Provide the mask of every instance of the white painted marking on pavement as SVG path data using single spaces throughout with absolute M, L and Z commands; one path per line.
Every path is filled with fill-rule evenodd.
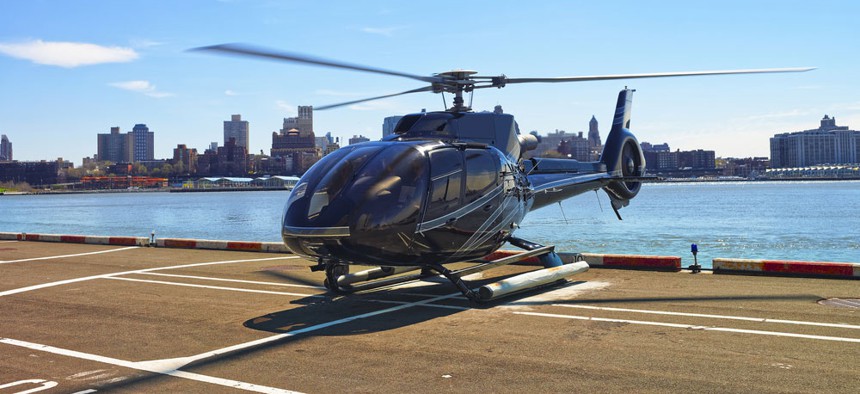
M 6 384 L 0 385 L 0 389 L 3 389 L 16 386 L 28 384 L 39 384 L 40 386 L 26 390 L 15 393 L 18 394 L 29 394 L 37 392 L 46 390 L 57 386 L 59 383 L 52 381 L 47 381 L 43 379 L 28 379 L 26 380 L 22 380 Z
M 30 286 L 22 288 L 14 289 L 0 292 L 0 297 L 51 287 L 91 280 L 100 279 L 132 274 L 137 274 L 155 271 L 187 268 L 211 265 L 230 264 L 234 263 L 251 262 L 266 261 L 284 259 L 291 259 L 300 258 L 297 256 L 284 256 L 282 257 L 277 257 L 257 259 L 251 259 L 211 262 L 186 264 L 182 265 L 144 269 L 111 273 L 71 279 Z
M 0 243 L 15 243 L 20 241 L 14 240 L 7 240 L 5 241 L 0 241 Z
M 458 292 L 452 294 L 440 296 L 422 301 L 418 301 L 381 310 L 366 313 L 308 327 L 294 331 L 275 335 L 244 343 L 239 344 L 207 352 L 184 358 L 188 363 L 196 361 L 258 346 L 268 343 L 310 332 L 366 318 L 401 310 L 459 296 L 462 293 Z
M 584 316 L 580 316 L 553 314 L 530 312 L 513 312 L 513 314 L 566 319 L 583 320 L 606 322 L 634 324 L 699 330 L 740 333 L 760 335 L 775 336 L 798 338 L 845 342 L 860 343 L 860 338 L 853 338 L 813 335 L 780 332 L 753 330 L 719 327 L 711 327 L 681 324 L 631 320 L 621 319 L 612 319 Z
M 803 325 L 852 329 L 860 329 L 860 326 L 855 325 L 814 322 L 799 321 L 775 319 L 734 316 L 674 312 L 649 310 L 643 310 L 620 308 L 601 307 L 581 305 L 557 304 L 553 304 L 554 306 L 583 309 L 609 311 L 627 312 L 651 314 L 706 318 L 735 320 L 750 321 L 754 322 L 786 324 Z
M 86 389 L 88 390 L 79 391 L 71 394 L 88 394 L 93 393 L 98 391 L 94 389 Z
M 121 277 L 109 277 L 104 279 L 106 279 L 130 281 L 148 283 L 169 285 L 189 287 L 232 291 L 254 293 L 279 295 L 283 295 L 301 297 L 326 297 L 322 295 L 297 293 L 283 292 L 237 288 L 217 286 L 213 286 L 174 282 L 149 280 Z
M 0 264 L 5 264 L 23 262 L 43 260 L 58 259 L 63 258 L 84 256 L 122 251 L 132 249 L 136 249 L 140 247 L 136 246 L 132 246 L 130 247 L 126 247 L 114 249 L 92 252 L 73 254 L 67 255 L 51 256 L 34 258 L 24 259 L 5 261 L 0 261 Z
M 93 361 L 138 370 L 166 375 L 202 382 L 249 391 L 264 393 L 276 393 L 281 394 L 298 393 L 293 391 L 266 386 L 194 373 L 174 370 L 168 370 L 152 369 L 147 367 L 146 363 L 139 363 L 86 353 L 44 345 L 7 338 L 0 338 L 0 343 L 21 347 L 33 350 Z
M 240 283 L 255 284 L 290 287 L 303 288 L 322 290 L 328 290 L 322 286 L 314 286 L 285 283 L 273 282 L 255 281 L 208 277 L 185 275 L 158 273 L 145 273 L 145 275 L 153 275 L 169 277 L 173 277 L 195 279 L 217 281 L 231 282 Z

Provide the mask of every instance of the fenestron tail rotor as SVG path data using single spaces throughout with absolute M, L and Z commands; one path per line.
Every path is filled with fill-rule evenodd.
M 409 78 L 428 83 L 431 85 L 398 93 L 384 95 L 317 107 L 314 109 L 321 110 L 330 109 L 353 104 L 420 92 L 447 93 L 454 94 L 453 106 L 447 111 L 455 112 L 470 111 L 469 107 L 464 104 L 463 92 L 472 92 L 476 89 L 489 88 L 502 88 L 509 84 L 530 83 L 578 82 L 627 79 L 743 74 L 804 72 L 816 69 L 813 67 L 727 70 L 625 74 L 585 76 L 510 78 L 504 75 L 494 76 L 477 76 L 475 71 L 456 70 L 425 76 L 321 58 L 309 55 L 282 51 L 244 44 L 233 43 L 195 48 L 191 51 L 210 52 L 327 67 Z

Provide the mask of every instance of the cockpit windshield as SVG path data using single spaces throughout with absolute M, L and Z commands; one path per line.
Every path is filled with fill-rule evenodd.
M 341 149 L 323 159 L 302 177 L 288 200 L 284 226 L 324 228 L 350 226 L 354 231 L 369 230 L 384 230 L 405 225 L 415 226 L 426 188 L 428 172 L 427 160 L 424 154 L 411 144 L 397 143 L 393 144 L 363 144 L 351 149 Z

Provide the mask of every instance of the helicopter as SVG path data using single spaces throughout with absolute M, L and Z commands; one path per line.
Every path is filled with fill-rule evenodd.
M 317 263 L 311 270 L 325 272 L 324 286 L 339 295 L 373 289 L 442 274 L 471 301 L 484 302 L 504 296 L 565 281 L 567 277 L 588 269 L 584 261 L 564 264 L 553 248 L 513 236 L 528 212 L 589 191 L 604 189 L 616 214 L 639 194 L 643 182 L 653 178 L 646 175 L 646 162 L 638 141 L 630 130 L 633 89 L 625 88 L 619 92 L 611 128 L 598 161 L 590 162 L 553 158 L 528 158 L 526 154 L 540 143 L 535 135 L 521 133 L 513 115 L 495 112 L 474 112 L 471 107 L 471 97 L 476 89 L 499 88 L 518 83 L 548 83 L 707 75 L 800 72 L 814 68 L 785 68 L 537 78 L 510 78 L 505 75 L 482 76 L 471 70 L 455 70 L 424 76 L 242 44 L 221 44 L 193 50 L 343 69 L 408 78 L 424 82 L 425 86 L 398 93 L 355 100 L 314 108 L 322 110 L 413 93 L 425 92 L 453 94 L 452 106 L 444 110 L 403 115 L 391 135 L 380 140 L 345 146 L 327 155 L 309 168 L 289 194 L 282 221 L 281 236 L 288 249 Z M 535 256 L 544 267 L 474 289 L 464 280 L 465 276 L 511 263 Z M 507 244 L 526 250 L 522 253 L 493 260 L 481 259 Z M 452 269 L 446 266 L 457 262 L 475 262 L 466 268 Z M 376 267 L 350 274 L 351 265 Z M 470 94 L 470 105 L 465 105 L 464 93 Z

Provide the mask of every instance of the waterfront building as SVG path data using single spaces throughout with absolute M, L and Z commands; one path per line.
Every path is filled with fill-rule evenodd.
M 129 150 L 131 145 L 129 139 L 129 134 L 120 134 L 120 127 L 110 127 L 110 133 L 103 133 L 97 134 L 97 159 L 100 161 L 108 161 L 113 163 L 130 162 L 131 154 Z
M 13 161 L 13 157 L 12 144 L 8 139 L 7 135 L 3 134 L 0 138 L 0 161 Z
M 302 174 L 321 157 L 321 149 L 317 146 L 315 135 L 313 131 L 313 118 L 311 106 L 299 106 L 298 117 L 284 119 L 283 127 L 279 132 L 272 132 L 272 140 L 271 157 L 291 161 L 289 174 Z
M 225 144 L 232 139 L 235 139 L 236 145 L 244 147 L 248 150 L 250 149 L 249 140 L 249 121 L 243 121 L 240 114 L 231 115 L 231 121 L 224 121 L 223 129 L 224 143 Z
M 145 124 L 136 124 L 131 132 L 129 133 L 131 137 L 131 153 L 130 162 L 150 161 L 154 160 L 154 135 Z
M 583 137 L 583 133 L 579 132 L 577 136 L 569 139 L 562 139 L 555 150 L 564 157 L 570 158 L 582 161 L 588 161 L 592 159 L 590 152 L 589 141 Z
M 559 155 L 582 161 L 587 161 L 591 159 L 587 138 L 583 137 L 583 131 L 575 134 L 556 129 L 555 132 L 549 133 L 546 136 L 540 137 L 541 142 L 537 146 L 535 150 L 528 152 L 532 157 L 540 157 L 550 155 L 554 152 Z
M 313 125 L 313 106 L 298 106 L 298 116 L 288 118 L 284 118 L 282 131 L 287 130 L 295 129 L 304 134 L 314 134 Z
M 184 144 L 178 144 L 176 148 L 173 151 L 173 158 L 171 163 L 178 174 L 193 174 L 197 172 L 198 158 L 197 150 L 194 148 L 189 148 Z
M 397 124 L 403 116 L 389 116 L 384 119 L 382 127 L 382 136 L 383 138 L 393 134 L 394 131 Z
M 354 135 L 353 137 L 348 140 L 350 146 L 351 145 L 365 142 L 369 142 L 370 140 L 369 138 L 365 137 L 362 135 Z
M 56 161 L 7 161 L 0 163 L 0 182 L 10 182 L 17 183 L 26 182 L 32 186 L 37 187 L 47 186 L 58 182 L 58 176 L 63 168 L 67 168 L 71 167 L 71 163 L 59 159 Z
M 754 179 L 764 175 L 769 164 L 769 159 L 766 157 L 753 157 L 751 158 L 725 158 L 717 159 L 718 163 L 717 169 L 718 168 L 722 169 L 722 176 L 735 177 Z
M 806 167 L 824 164 L 843 164 L 860 163 L 860 131 L 850 130 L 848 126 L 837 126 L 835 117 L 824 115 L 819 128 L 801 131 L 777 134 L 770 139 L 771 161 L 771 168 L 791 168 Z
M 686 168 L 700 170 L 712 170 L 716 168 L 716 164 L 715 151 L 697 149 L 699 150 L 687 151 L 678 151 L 678 168 L 684 169 Z

